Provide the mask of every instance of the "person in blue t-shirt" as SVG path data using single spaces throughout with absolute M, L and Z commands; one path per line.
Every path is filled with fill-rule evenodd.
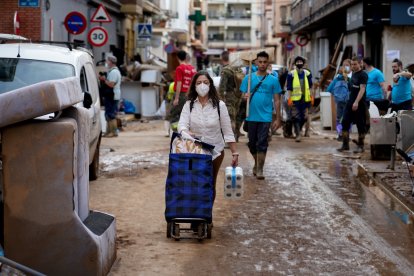
M 370 57 L 365 57 L 363 60 L 363 66 L 368 76 L 368 80 L 366 88 L 366 97 L 367 105 L 371 101 L 377 106 L 380 111 L 386 112 L 388 108 L 389 104 L 388 100 L 386 98 L 387 93 L 387 89 L 383 73 L 378 69 L 373 66 L 373 63 Z
M 392 111 L 407 110 L 412 110 L 412 99 L 410 78 L 413 77 L 411 73 L 407 71 L 403 71 L 403 65 L 400 59 L 394 59 L 392 64 L 393 76 L 393 80 L 391 96 L 391 105 Z
M 254 64 L 252 64 L 252 67 L 251 72 L 253 73 L 258 71 L 258 66 Z M 245 69 L 245 73 L 246 75 L 249 74 L 249 66 L 246 66 Z
M 248 137 L 249 141 L 248 145 L 250 152 L 255 160 L 255 164 L 253 168 L 253 174 L 259 179 L 264 179 L 263 171 L 268 145 L 268 132 L 271 125 L 274 131 L 281 126 L 280 105 L 280 94 L 282 91 L 278 79 L 271 75 L 267 74 L 267 68 L 269 60 L 269 55 L 264 51 L 257 53 L 257 63 L 258 71 L 244 77 L 240 89 L 249 102 L 249 113 L 246 119 L 248 123 Z M 272 118 L 273 108 L 275 108 L 277 115 L 277 119 L 272 123 Z M 248 91 L 248 78 L 251 77 L 250 91 Z

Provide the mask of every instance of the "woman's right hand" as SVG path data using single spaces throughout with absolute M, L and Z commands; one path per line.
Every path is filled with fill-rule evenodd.
M 232 161 L 231 164 L 232 167 L 237 167 L 238 165 L 238 156 L 240 155 L 233 155 Z
M 177 98 L 175 98 L 173 102 L 173 106 L 177 106 L 179 102 L 179 99 Z
M 188 130 L 183 130 L 181 133 L 182 137 L 186 139 L 193 139 L 195 136 L 195 134 Z

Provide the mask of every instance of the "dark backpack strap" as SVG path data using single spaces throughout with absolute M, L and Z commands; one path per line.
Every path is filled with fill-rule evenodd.
M 224 134 L 221 127 L 221 119 L 220 106 L 220 102 L 219 100 L 217 108 L 218 112 L 219 120 L 220 128 L 223 139 L 224 141 Z
M 266 74 L 260 81 L 256 86 L 253 91 L 250 97 L 249 101 L 250 103 L 254 95 L 257 91 L 258 89 L 269 74 Z
M 190 113 L 191 113 L 194 106 L 194 102 L 192 99 L 190 102 Z

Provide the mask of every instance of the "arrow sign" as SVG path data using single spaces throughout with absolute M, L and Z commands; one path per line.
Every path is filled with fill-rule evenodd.
M 138 24 L 138 38 L 151 38 L 152 32 L 152 25 L 150 24 Z
M 91 22 L 100 23 L 108 23 L 112 22 L 112 20 L 104 6 L 101 3 L 98 8 L 93 15 L 91 19 Z

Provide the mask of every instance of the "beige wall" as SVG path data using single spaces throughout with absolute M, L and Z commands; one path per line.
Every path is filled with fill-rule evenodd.
M 275 64 L 285 64 L 284 59 L 285 61 L 284 55 L 285 51 L 284 50 L 284 45 L 282 41 L 282 38 L 273 36 L 277 33 L 290 33 L 290 27 L 285 25 L 281 24 L 282 20 L 287 21 L 291 18 L 291 13 L 290 8 L 292 1 L 290 0 L 280 0 L 276 1 L 272 1 L 271 7 L 267 7 L 267 9 L 272 9 L 272 14 L 270 23 L 271 25 L 271 31 L 268 33 L 267 38 L 266 45 L 276 46 L 276 51 Z M 282 14 L 281 9 L 282 6 L 286 6 L 286 13 Z
M 414 57 L 413 53 L 414 45 L 414 26 L 385 26 L 383 34 L 383 67 L 385 68 L 380 68 L 384 73 L 385 78 L 388 83 L 390 82 L 392 75 L 392 71 L 391 66 L 392 60 L 387 60 L 387 50 L 400 50 L 400 58 L 403 63 L 403 67 L 411 63 L 414 63 Z

